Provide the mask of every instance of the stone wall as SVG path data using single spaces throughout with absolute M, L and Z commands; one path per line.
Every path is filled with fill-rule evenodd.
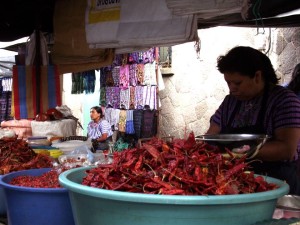
M 205 133 L 208 128 L 210 116 L 214 113 L 228 92 L 227 85 L 223 79 L 223 75 L 218 72 L 216 68 L 216 61 L 219 55 L 223 55 L 230 49 L 238 45 L 247 45 L 261 50 L 269 56 L 279 77 L 282 77 L 281 82 L 288 82 L 294 66 L 299 62 L 300 47 L 299 46 L 299 28 L 286 28 L 282 29 L 268 28 L 264 29 L 248 28 L 218 27 L 198 31 L 201 42 L 200 58 L 198 58 L 194 47 L 194 43 L 188 43 L 172 47 L 172 67 L 174 75 L 163 78 L 165 89 L 159 92 L 159 96 L 161 101 L 161 106 L 159 116 L 159 136 L 173 136 L 183 138 L 192 130 L 197 135 Z
M 277 41 L 272 44 L 276 47 L 274 47 L 274 53 L 277 57 L 277 66 L 276 71 L 278 75 L 278 76 L 282 78 L 282 83 L 287 83 L 290 81 L 293 70 L 295 66 L 299 63 L 300 63 L 300 28 L 281 28 L 277 30 Z

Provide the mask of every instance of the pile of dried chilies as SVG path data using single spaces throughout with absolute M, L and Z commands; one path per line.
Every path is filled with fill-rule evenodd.
M 10 183 L 12 185 L 27 187 L 38 188 L 61 188 L 58 178 L 59 176 L 58 172 L 54 170 L 51 170 L 39 176 L 28 176 L 30 175 L 20 176 L 16 177 L 11 180 Z
M 87 175 L 83 179 L 82 184 L 88 186 L 111 190 L 115 190 L 128 192 L 173 195 L 216 195 L 237 194 L 261 192 L 278 188 L 276 184 L 267 183 L 262 176 L 254 176 L 246 162 L 245 157 L 239 158 L 234 157 L 228 150 L 229 157 L 225 158 L 217 147 L 209 145 L 203 142 L 196 142 L 194 135 L 191 132 L 187 140 L 179 139 L 175 139 L 171 142 L 166 142 L 158 138 L 154 138 L 140 148 L 128 149 L 121 152 L 114 152 L 113 164 L 104 164 L 86 171 Z
M 25 140 L 17 139 L 17 137 L 9 138 L 0 138 L 0 175 L 6 174 L 15 171 L 30 169 L 39 168 L 48 168 L 52 167 L 52 159 L 48 156 L 43 154 L 39 154 L 35 153 Z

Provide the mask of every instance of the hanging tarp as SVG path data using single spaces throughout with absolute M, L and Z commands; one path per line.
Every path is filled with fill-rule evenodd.
M 241 11 L 242 1 L 240 0 L 219 0 L 215 1 L 207 0 L 197 0 L 199 1 L 191 0 L 166 0 L 167 6 L 172 12 L 173 14 L 178 15 L 189 15 L 196 14 L 198 19 L 199 18 L 206 19 L 206 18 L 210 18 L 218 16 L 226 15 L 234 13 L 238 13 Z
M 84 0 L 61 0 L 56 3 L 53 21 L 54 25 L 55 39 L 51 55 L 54 64 L 58 65 L 59 71 L 61 74 L 66 73 L 77 73 L 100 68 L 111 64 L 114 57 L 114 53 L 113 49 L 90 49 L 86 41 L 84 24 L 85 10 L 88 1 Z
M 174 15 L 168 8 L 165 1 L 159 0 L 137 0 L 115 1 L 106 1 L 88 0 L 88 6 L 86 10 L 85 24 L 86 36 L 86 40 L 90 47 L 95 49 L 102 48 L 116 48 L 116 53 L 124 53 L 133 52 L 139 50 L 148 49 L 154 46 L 161 46 L 174 45 L 198 40 L 197 31 L 197 18 L 193 15 L 188 15 L 182 16 Z M 108 18 L 107 15 L 113 15 Z

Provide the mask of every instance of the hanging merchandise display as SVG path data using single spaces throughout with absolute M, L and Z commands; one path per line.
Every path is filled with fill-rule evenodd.
M 5 78 L 0 78 L 0 122 L 5 121 L 3 120 L 8 120 L 12 119 L 11 115 L 11 111 L 12 93 L 12 78 L 10 77 L 3 77 Z
M 74 94 L 80 94 L 85 93 L 87 94 L 94 93 L 95 89 L 95 81 L 96 79 L 95 70 L 91 70 L 89 71 L 82 72 L 76 73 L 72 73 L 72 88 L 71 93 Z
M 17 119 L 33 119 L 40 112 L 45 112 L 50 108 L 54 108 L 61 105 L 61 100 L 60 76 L 58 73 L 56 66 L 50 65 L 46 66 L 41 66 L 40 69 L 40 85 L 38 86 L 36 85 L 37 75 L 36 66 L 13 66 L 13 80 L 12 115 Z M 39 98 L 39 102 L 36 101 L 37 97 Z
M 124 134 L 132 135 L 135 139 L 152 137 L 156 135 L 157 125 L 152 123 L 157 123 L 157 81 L 156 70 L 155 47 L 143 52 L 135 52 L 127 54 L 117 54 L 111 66 L 102 68 L 100 70 L 100 95 L 99 104 L 105 108 L 105 118 L 110 123 L 114 130 Z

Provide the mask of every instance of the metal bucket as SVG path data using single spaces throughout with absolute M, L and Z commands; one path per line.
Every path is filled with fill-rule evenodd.
M 276 206 L 275 212 L 274 213 L 273 218 L 277 219 L 284 218 L 300 218 L 300 196 L 294 195 L 286 195 L 278 199 Z

